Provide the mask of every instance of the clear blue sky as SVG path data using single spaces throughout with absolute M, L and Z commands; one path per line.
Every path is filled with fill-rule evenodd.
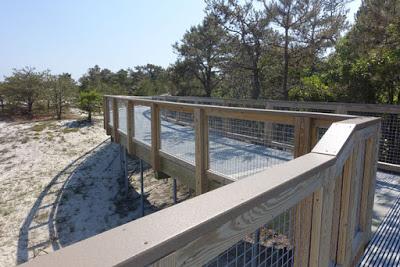
M 79 0 L 0 0 L 0 80 L 4 80 L 2 76 L 11 74 L 13 68 L 21 68 L 25 66 L 32 66 L 40 70 L 51 69 L 53 73 L 70 72 L 75 79 L 86 72 L 88 68 L 97 64 L 115 71 L 121 69 L 149 63 L 157 64 L 165 67 L 174 62 L 176 58 L 171 46 L 175 42 L 179 40 L 188 28 L 201 22 L 205 5 L 203 0 Z M 351 10 L 349 17 L 353 19 L 353 13 L 357 10 L 361 0 L 356 0 L 348 6 Z

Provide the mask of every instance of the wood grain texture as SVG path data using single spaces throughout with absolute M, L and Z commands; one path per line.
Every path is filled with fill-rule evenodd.
M 208 159 L 209 155 L 208 148 L 208 120 L 203 109 L 196 109 L 194 112 L 195 136 L 195 170 L 196 192 L 196 196 L 207 192 L 208 188 L 208 183 L 206 173 L 207 168 L 208 170 Z
M 335 262 L 336 262 L 337 253 L 337 249 L 339 237 L 339 225 L 340 221 L 341 201 L 343 179 L 343 175 L 341 173 L 335 180 L 334 193 L 334 197 L 333 201 L 334 205 L 332 215 L 331 239 L 330 252 L 330 261 Z
M 298 267 L 303 266 L 309 266 L 310 251 L 311 241 L 311 237 L 313 209 L 313 194 L 300 201 L 296 208 L 296 219 L 294 238 L 295 245 L 294 266 Z
M 151 157 L 151 161 L 152 167 L 154 171 L 159 171 L 160 169 L 159 151 L 160 149 L 160 133 L 161 129 L 160 122 L 160 110 L 158 105 L 153 103 L 151 106 Z
M 126 118 L 127 122 L 126 121 L 127 129 L 127 150 L 129 154 L 134 154 L 134 143 L 132 139 L 133 139 L 134 135 L 134 113 L 133 115 L 134 109 L 133 103 L 132 101 L 128 101 L 127 104 L 127 114 Z
M 351 230 L 351 226 L 350 215 L 349 213 L 352 208 L 351 195 L 351 190 L 352 180 L 354 172 L 354 164 L 356 156 L 354 150 L 349 159 L 346 161 L 343 172 L 343 178 L 342 189 L 340 214 L 339 229 L 338 242 L 337 253 L 337 257 L 336 262 L 341 265 L 348 266 L 351 252 L 351 246 L 348 244 L 352 241 Z
M 113 118 L 113 135 L 114 141 L 115 143 L 119 143 L 119 133 L 118 129 L 119 125 L 118 114 L 119 116 L 118 107 L 118 99 L 114 98 L 112 98 Z

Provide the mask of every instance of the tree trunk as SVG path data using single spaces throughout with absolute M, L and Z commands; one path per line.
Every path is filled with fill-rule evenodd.
M 88 111 L 88 122 L 91 122 L 92 120 L 92 111 L 90 108 Z
M 32 113 L 33 107 L 33 101 L 30 99 L 28 99 L 27 104 L 27 112 L 29 117 L 32 117 L 33 115 L 33 111 Z
M 62 110 L 62 104 L 60 100 L 58 101 L 57 110 L 57 120 L 61 120 Z
M 211 97 L 212 90 L 211 79 L 211 69 L 208 69 L 206 73 L 206 75 L 205 88 L 204 88 L 206 92 L 206 97 Z
M 254 99 L 258 99 L 260 94 L 260 89 L 261 85 L 260 84 L 259 70 L 260 69 L 256 68 L 254 69 L 253 70 L 253 88 L 251 94 L 251 98 Z
M 287 86 L 288 81 L 288 77 L 289 61 L 289 50 L 288 52 L 289 44 L 289 38 L 288 34 L 289 29 L 287 27 L 285 30 L 285 35 L 284 54 L 284 61 L 283 78 L 282 91 L 284 99 L 284 100 L 288 100 L 288 84 Z

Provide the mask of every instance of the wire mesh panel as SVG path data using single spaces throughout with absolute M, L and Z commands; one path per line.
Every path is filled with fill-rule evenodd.
M 354 115 L 363 116 L 382 117 L 381 126 L 381 136 L 379 144 L 379 161 L 393 164 L 400 165 L 400 115 L 398 114 L 371 113 L 363 112 L 349 112 L 349 114 Z
M 235 178 L 241 178 L 261 171 L 267 168 L 293 159 L 294 131 L 293 126 L 268 122 L 244 120 L 216 117 L 209 117 L 209 149 L 210 169 L 223 174 Z
M 111 99 L 107 99 L 108 110 L 109 114 L 109 121 L 108 123 L 110 127 L 113 127 L 113 103 Z
M 208 262 L 205 266 L 208 267 L 217 267 L 228 266 L 232 267 L 247 266 L 293 266 L 294 250 L 293 230 L 295 223 L 294 208 L 291 208 L 280 215 L 271 221 L 257 229 L 257 230 L 244 238 L 216 257 Z
M 151 108 L 146 106 L 135 105 L 133 111 L 134 109 L 134 135 L 135 139 L 146 144 L 151 145 Z
M 118 130 L 126 134 L 127 132 L 127 105 L 125 101 L 118 100 Z
M 161 132 L 160 136 L 161 142 L 161 150 L 170 154 L 176 157 L 187 161 L 193 163 L 195 162 L 195 139 L 194 118 L 192 113 L 179 112 L 163 109 L 160 110 L 161 126 Z

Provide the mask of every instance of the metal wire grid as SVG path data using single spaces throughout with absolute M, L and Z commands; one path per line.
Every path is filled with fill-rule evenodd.
M 207 263 L 204 267 L 218 267 L 227 266 L 231 267 L 246 266 L 293 266 L 294 250 L 293 230 L 295 223 L 295 216 L 294 207 L 284 212 L 274 219 L 261 227 L 241 240 Z
M 111 127 L 113 127 L 113 103 L 111 99 L 107 99 L 108 110 L 109 114 L 109 118 L 108 125 Z
M 184 160 L 194 164 L 195 160 L 195 140 L 194 117 L 192 113 L 180 112 L 173 111 L 165 109 L 160 109 L 161 127 L 161 134 L 160 132 L 161 145 L 160 147 L 162 151 L 166 152 L 176 157 Z
M 293 159 L 294 130 L 292 125 L 275 124 L 270 122 L 255 121 L 234 119 L 211 116 L 208 120 L 209 128 L 209 165 L 211 170 L 215 171 L 234 178 L 241 178 L 261 171 L 267 168 Z
M 400 114 L 377 113 L 357 112 L 348 112 L 352 115 L 363 116 L 382 117 L 381 126 L 381 136 L 379 144 L 379 161 L 399 165 L 400 163 Z
M 139 141 L 146 144 L 151 145 L 151 108 L 147 106 L 134 105 L 134 138 Z
M 118 130 L 126 134 L 127 132 L 127 105 L 125 101 L 119 100 L 118 103 Z
M 317 141 L 319 141 L 326 132 L 328 129 L 329 128 L 318 127 L 317 130 Z

